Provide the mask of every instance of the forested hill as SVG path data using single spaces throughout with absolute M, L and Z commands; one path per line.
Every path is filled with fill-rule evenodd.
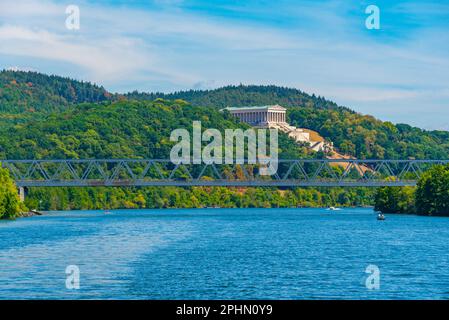
M 110 158 L 169 158 L 171 148 L 175 143 L 169 140 L 171 133 L 174 129 L 185 128 L 191 131 L 193 121 L 201 120 L 203 128 L 215 128 L 222 132 L 226 129 L 241 128 L 250 128 L 245 124 L 238 123 L 230 114 L 221 112 L 215 108 L 203 107 L 194 107 L 183 101 L 167 101 L 159 99 L 155 101 L 132 101 L 126 100 L 110 102 L 80 104 L 63 112 L 48 115 L 45 120 L 34 120 L 7 127 L 0 127 L 0 159 L 82 159 L 95 158 L 99 159 Z M 280 156 L 284 158 L 295 158 L 308 156 L 306 148 L 300 148 L 290 139 L 281 133 L 279 142 Z
M 318 132 L 327 139 L 333 142 L 335 147 L 343 153 L 362 159 L 373 158 L 406 159 L 410 158 L 423 159 L 449 159 L 449 131 L 427 131 L 405 124 L 395 124 L 378 120 L 372 116 L 359 114 L 345 107 L 340 107 L 335 103 L 324 98 L 306 94 L 300 90 L 274 86 L 241 86 L 229 86 L 212 90 L 194 90 L 178 92 L 169 94 L 157 93 L 141 93 L 135 92 L 127 94 L 127 98 L 150 100 L 158 98 L 171 99 L 182 99 L 188 101 L 194 105 L 222 108 L 228 106 L 242 106 L 279 104 L 288 108 L 287 114 L 289 122 L 295 126 L 310 129 Z
M 100 120 L 101 113 L 108 111 L 101 102 L 124 100 L 123 108 L 128 104 L 133 106 L 133 99 L 153 103 L 158 97 L 167 101 L 184 100 L 195 107 L 200 107 L 196 116 L 189 119 L 200 119 L 210 109 L 216 110 L 228 106 L 238 106 L 280 104 L 288 108 L 288 121 L 295 126 L 318 131 L 322 136 L 331 141 L 340 152 L 362 159 L 371 158 L 390 158 L 403 159 L 412 158 L 449 159 L 449 131 L 427 131 L 404 124 L 394 124 L 382 121 L 368 115 L 362 115 L 323 98 L 308 94 L 296 89 L 273 86 L 229 86 L 212 90 L 192 90 L 167 94 L 161 93 L 142 93 L 134 92 L 123 95 L 108 93 L 104 88 L 88 83 L 55 76 L 49 76 L 33 72 L 1 71 L 0 76 L 0 127 L 9 127 L 20 124 L 16 129 L 24 128 L 28 131 L 36 133 L 36 138 L 41 135 L 34 128 L 43 128 L 36 120 L 47 121 L 50 114 L 65 112 L 69 106 L 76 106 L 72 109 L 78 109 L 80 102 L 90 102 L 89 112 L 95 108 Z M 154 108 L 154 116 L 163 119 L 164 115 Z M 78 117 L 82 118 L 87 109 L 80 108 Z M 63 120 L 52 115 L 50 119 L 59 123 Z M 168 115 L 170 103 L 163 109 Z M 111 119 L 115 121 L 115 117 L 121 115 L 113 114 Z M 70 121 L 63 121 L 69 126 Z M 126 123 L 132 127 L 133 123 Z
M 257 85 L 240 85 L 238 86 L 228 86 L 211 90 L 197 90 L 181 91 L 167 94 L 163 93 L 141 93 L 136 91 L 126 94 L 127 98 L 137 99 L 152 100 L 160 98 L 169 100 L 180 99 L 187 101 L 193 105 L 202 106 L 210 106 L 219 108 L 279 104 L 285 107 L 301 106 L 304 107 L 311 107 L 319 109 L 336 109 L 352 111 L 346 108 L 340 107 L 337 104 L 322 97 L 307 94 L 298 89 L 282 87 L 271 85 L 267 86 Z
M 112 95 L 102 87 L 90 83 L 52 75 L 50 76 L 35 72 L 15 71 L 10 71 L 4 70 L 0 72 L 0 113 L 9 114 L 17 114 L 62 111 L 70 105 L 85 102 L 100 102 L 110 99 Z

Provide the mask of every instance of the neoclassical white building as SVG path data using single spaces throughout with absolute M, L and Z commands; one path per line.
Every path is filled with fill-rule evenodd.
M 286 123 L 286 108 L 279 105 L 273 105 L 269 106 L 258 106 L 235 108 L 224 108 L 227 110 L 234 116 L 238 118 L 242 121 L 254 126 L 258 126 L 267 127 L 271 124 L 276 123 Z
M 233 107 L 224 108 L 227 110 L 234 116 L 238 118 L 242 121 L 255 127 L 270 128 L 278 129 L 286 134 L 297 142 L 306 143 L 310 144 L 310 148 L 316 151 L 327 150 L 332 150 L 332 144 L 327 143 L 321 136 L 315 132 L 310 130 L 295 127 L 288 124 L 286 120 L 286 111 L 287 109 L 279 105 L 270 105 L 266 106 L 261 106 L 241 107 L 237 108 Z

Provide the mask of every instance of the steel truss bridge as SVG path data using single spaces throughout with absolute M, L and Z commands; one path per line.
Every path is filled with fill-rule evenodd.
M 185 187 L 198 186 L 226 186 L 305 187 L 368 187 L 391 186 L 414 186 L 424 171 L 435 165 L 449 163 L 449 160 L 373 160 L 311 159 L 277 160 L 278 169 L 276 173 L 270 176 L 259 175 L 260 164 L 173 164 L 170 160 L 146 159 L 91 159 L 89 160 L 0 160 L 0 165 L 9 170 L 18 187 L 74 187 L 97 186 L 181 186 Z

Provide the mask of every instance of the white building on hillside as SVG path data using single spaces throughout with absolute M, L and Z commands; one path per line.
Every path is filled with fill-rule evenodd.
M 286 123 L 286 108 L 278 105 L 273 105 L 271 106 L 258 106 L 235 108 L 224 108 L 227 110 L 234 116 L 238 118 L 242 121 L 255 126 L 267 127 L 269 124 L 276 123 Z
M 224 108 L 227 110 L 234 116 L 240 119 L 240 121 L 244 122 L 256 127 L 277 129 L 287 134 L 298 143 L 309 143 L 311 149 L 318 151 L 328 151 L 332 149 L 332 146 L 327 143 L 319 134 L 313 131 L 305 129 L 297 128 L 288 124 L 286 120 L 286 111 L 287 109 L 279 105 L 269 105 L 267 106 L 261 106 L 241 107 L 237 108 L 233 107 Z

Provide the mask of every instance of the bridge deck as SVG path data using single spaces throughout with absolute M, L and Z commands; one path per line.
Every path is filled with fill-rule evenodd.
M 449 160 L 377 160 L 311 159 L 277 160 L 278 169 L 275 175 L 269 176 L 260 175 L 259 170 L 264 164 L 181 164 L 175 165 L 169 160 L 147 159 L 90 159 L 88 160 L 1 160 L 1 166 L 9 169 L 18 187 L 75 187 L 98 186 L 224 186 L 305 187 L 362 187 L 397 186 L 415 186 L 424 171 L 437 164 L 448 164 Z

